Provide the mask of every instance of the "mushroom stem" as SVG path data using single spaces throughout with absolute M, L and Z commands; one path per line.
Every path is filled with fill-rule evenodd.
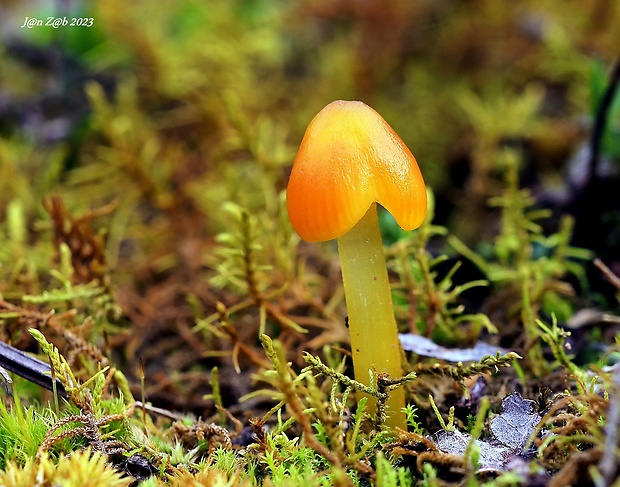
M 366 385 L 370 384 L 370 370 L 387 373 L 393 378 L 401 377 L 402 373 L 400 348 L 384 254 L 376 207 L 374 202 L 364 216 L 351 230 L 337 239 L 341 263 L 345 295 L 349 319 L 349 326 L 355 378 Z M 405 415 L 402 410 L 405 405 L 404 389 L 400 387 L 391 392 L 387 402 L 387 426 L 406 428 Z M 376 410 L 376 398 L 369 398 L 369 411 L 372 415 Z

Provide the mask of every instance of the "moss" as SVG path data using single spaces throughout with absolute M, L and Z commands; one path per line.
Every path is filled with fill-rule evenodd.
M 160 3 L 99 0 L 70 15 L 93 17 L 97 29 L 18 29 L 23 12 L 6 5 L 1 22 L 20 39 L 3 38 L 0 57 L 0 339 L 52 363 L 69 396 L 67 401 L 15 378 L 0 410 L 0 483 L 25 485 L 38 475 L 51 485 L 75 473 L 74 485 L 126 485 L 119 472 L 145 479 L 144 485 L 443 485 L 613 484 L 618 380 L 605 368 L 617 361 L 618 263 L 617 149 L 618 107 L 609 84 L 608 70 L 617 54 L 620 8 L 617 3 L 527 1 L 423 2 L 229 1 Z M 416 233 L 403 235 L 380 213 L 399 332 L 423 334 L 443 345 L 468 347 L 479 340 L 517 352 L 463 364 L 403 352 L 404 377 L 373 376 L 368 392 L 380 398 L 389 386 L 406 388 L 408 430 L 386 435 L 380 421 L 354 393 L 343 297 L 335 246 L 311 247 L 299 241 L 286 218 L 283 196 L 292 160 L 307 123 L 320 108 L 334 99 L 360 99 L 376 108 L 411 147 L 432 190 L 433 214 Z M 488 440 L 503 397 L 514 390 L 537 402 L 543 417 L 522 470 L 490 473 L 476 470 L 480 455 L 472 445 L 465 457 L 442 452 L 430 438 L 443 425 Z M 600 143 L 599 179 L 592 192 L 577 163 L 598 136 Z M 603 125 L 590 137 L 590 122 L 603 118 Z M 24 13 L 44 17 L 47 10 Z

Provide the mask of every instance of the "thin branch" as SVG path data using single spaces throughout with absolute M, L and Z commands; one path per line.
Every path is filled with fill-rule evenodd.
M 611 74 L 609 83 L 601 99 L 597 110 L 590 141 L 590 148 L 589 175 L 588 186 L 592 188 L 598 176 L 598 168 L 602 143 L 608 119 L 608 115 L 615 96 L 620 84 L 620 58 L 618 58 Z

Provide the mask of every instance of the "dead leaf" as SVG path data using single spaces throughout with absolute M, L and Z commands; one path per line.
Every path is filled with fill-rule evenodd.
M 534 432 L 536 425 L 540 422 L 541 418 L 536 411 L 536 403 L 528 399 L 524 399 L 518 392 L 514 392 L 502 399 L 502 413 L 491 421 L 490 428 L 494 435 L 500 442 L 509 447 L 517 449 L 523 448 L 528 440 Z
M 444 360 L 450 362 L 458 362 L 479 361 L 486 356 L 495 356 L 499 350 L 503 356 L 511 351 L 506 349 L 478 341 L 473 348 L 467 348 L 463 349 L 457 348 L 449 348 L 438 345 L 428 338 L 419 335 L 411 334 L 398 334 L 404 351 L 410 351 L 425 356 Z
M 489 469 L 502 470 L 506 461 L 513 453 L 512 449 L 499 445 L 493 445 L 487 442 L 480 440 L 474 440 L 474 444 L 477 446 L 480 453 L 477 466 L 481 469 Z M 456 430 L 452 431 L 441 430 L 430 437 L 432 442 L 442 451 L 462 456 L 465 452 L 467 446 L 472 439 L 471 435 Z
M 480 453 L 478 461 L 478 469 L 493 469 L 503 471 L 507 469 L 508 462 L 513 456 L 524 454 L 523 450 L 541 418 L 536 409 L 536 403 L 530 399 L 525 399 L 517 392 L 513 392 L 502 400 L 503 412 L 491 421 L 490 428 L 497 441 L 491 442 L 480 440 L 473 440 Z M 472 439 L 472 435 L 455 430 L 451 431 L 441 430 L 429 438 L 442 452 L 459 455 L 463 455 Z

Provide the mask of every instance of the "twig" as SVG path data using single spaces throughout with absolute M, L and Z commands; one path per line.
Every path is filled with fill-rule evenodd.
M 612 485 L 613 483 L 617 468 L 618 436 L 618 429 L 620 422 L 620 368 L 616 367 L 613 375 L 612 394 L 610 394 L 609 405 L 604 429 L 605 439 L 603 453 L 598 466 L 600 473 L 604 480 L 606 485 Z
M 596 258 L 594 261 L 594 265 L 602 272 L 610 283 L 620 292 L 620 278 L 613 273 L 610 268 L 605 265 L 600 259 Z
M 601 99 L 597 110 L 590 141 L 589 179 L 587 185 L 592 188 L 598 176 L 598 168 L 602 143 L 608 119 L 608 115 L 615 95 L 620 85 L 620 58 L 618 58 L 611 74 L 609 83 Z

